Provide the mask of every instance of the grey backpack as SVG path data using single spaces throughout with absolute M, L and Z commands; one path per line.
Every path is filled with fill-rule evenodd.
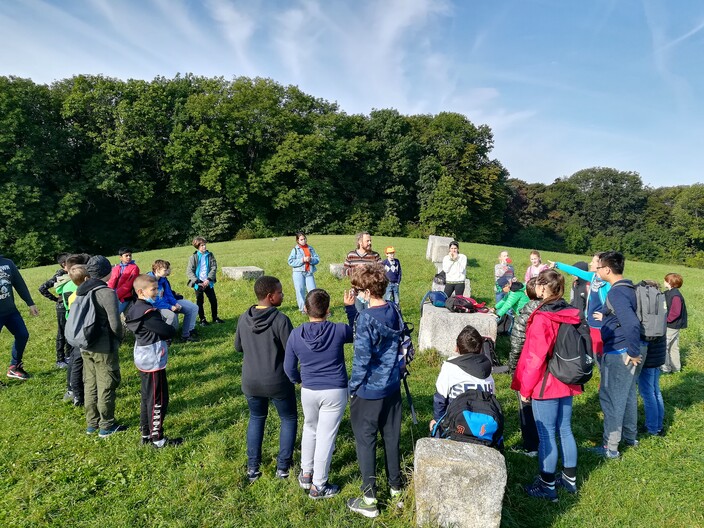
M 87 349 L 100 337 L 101 329 L 100 325 L 97 321 L 95 305 L 95 293 L 98 289 L 107 288 L 107 284 L 103 286 L 99 286 L 85 295 L 79 296 L 77 295 L 70 307 L 68 318 L 66 322 L 64 334 L 67 342 L 71 345 L 83 350 Z
M 647 284 L 644 280 L 636 285 L 632 286 L 625 283 L 616 283 L 614 287 L 626 286 L 635 290 L 637 303 L 636 314 L 641 323 L 640 334 L 647 342 L 666 335 L 667 327 L 667 307 L 664 293 L 660 292 L 657 287 Z M 606 304 L 608 309 L 613 313 L 613 308 L 607 296 Z

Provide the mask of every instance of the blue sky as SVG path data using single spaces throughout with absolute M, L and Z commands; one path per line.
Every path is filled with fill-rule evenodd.
M 655 187 L 701 182 L 704 157 L 704 2 L 698 0 L 345 0 L 3 0 L 0 4 L 0 75 L 14 75 L 45 83 L 83 73 L 142 79 L 186 73 L 231 78 L 241 75 L 270 77 L 283 84 L 293 84 L 312 95 L 337 102 L 344 112 L 368 114 L 373 108 L 395 108 L 405 114 L 450 111 L 464 113 L 474 124 L 488 124 L 494 132 L 495 155 L 517 179 L 548 183 L 586 167 L 603 166 L 639 172 L 645 184 Z

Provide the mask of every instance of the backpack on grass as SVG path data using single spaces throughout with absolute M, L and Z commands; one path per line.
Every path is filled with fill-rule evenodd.
M 489 392 L 471 389 L 459 395 L 449 403 L 446 412 L 436 423 L 431 433 L 433 437 L 483 445 L 503 450 L 504 416 L 499 403 L 495 396 Z
M 95 303 L 95 292 L 100 289 L 107 288 L 107 285 L 102 285 L 92 290 L 85 295 L 77 296 L 71 305 L 64 332 L 65 338 L 68 343 L 73 346 L 84 350 L 89 348 L 100 337 L 101 331 L 101 327 L 97 321 Z
M 549 358 L 540 394 L 542 398 L 546 386 L 548 373 L 552 374 L 558 380 L 571 385 L 583 385 L 589 381 L 593 375 L 594 359 L 590 329 L 586 322 L 582 318 L 578 324 L 562 323 L 559 326 L 555 343 L 552 354 Z

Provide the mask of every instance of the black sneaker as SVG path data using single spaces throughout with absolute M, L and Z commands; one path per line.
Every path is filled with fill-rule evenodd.
M 183 442 L 183 438 L 178 437 L 174 438 L 169 438 L 165 437 L 160 440 L 151 442 L 153 447 L 159 449 L 167 447 L 175 447 L 181 445 Z
M 140 445 L 145 446 L 151 444 L 151 441 L 149 436 L 142 436 L 141 439 Z
M 55 367 L 59 369 L 64 369 L 68 368 L 69 364 L 64 360 L 60 360 L 55 363 Z
M 213 319 L 213 323 L 220 324 L 226 323 L 225 322 L 225 321 L 217 317 Z
M 208 326 L 209 324 L 205 319 L 201 319 L 198 324 L 201 326 Z
M 334 484 L 327 483 L 322 486 L 318 489 L 315 485 L 311 485 L 309 493 L 309 497 L 314 500 L 321 499 L 330 498 L 335 496 L 339 494 L 340 490 L 339 486 Z
M 189 336 L 182 336 L 180 339 L 180 341 L 185 343 L 188 342 L 197 342 L 199 341 L 198 338 L 192 335 L 187 335 Z
M 198 337 L 198 333 L 196 329 L 195 328 L 189 332 L 189 336 L 192 337 L 196 338 Z
M 74 398 L 74 394 L 72 390 L 68 390 L 64 393 L 63 400 L 65 402 L 73 402 Z
M 281 479 L 286 479 L 288 478 L 290 474 L 290 470 L 288 469 L 278 469 L 277 467 L 276 474 L 276 478 Z
M 248 468 L 247 471 L 247 477 L 250 483 L 254 483 L 256 481 L 260 478 L 262 474 L 261 471 L 260 472 L 258 468 Z

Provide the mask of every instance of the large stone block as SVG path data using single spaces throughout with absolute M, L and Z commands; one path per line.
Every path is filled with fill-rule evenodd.
M 471 282 L 469 278 L 465 278 L 465 290 L 463 294 L 464 297 L 471 297 Z M 433 281 L 431 284 L 431 291 L 444 291 L 445 285 L 438 284 Z M 439 272 L 442 267 L 437 271 Z
M 479 526 L 483 528 L 500 527 L 502 504 L 507 478 L 506 462 L 503 455 L 495 449 L 479 445 L 431 438 L 420 438 L 416 444 L 414 466 L 414 487 L 416 507 L 416 521 L 419 526 L 426 525 L 459 528 L 473 528 Z
M 441 263 L 444 256 L 448 254 L 449 250 L 449 245 L 453 240 L 454 238 L 431 235 L 429 237 L 426 252 L 426 259 L 436 263 Z
M 240 280 L 244 279 L 251 280 L 255 280 L 264 275 L 264 270 L 254 266 L 242 266 L 238 267 L 221 267 L 222 274 L 231 279 L 236 280 Z
M 483 337 L 490 337 L 496 342 L 497 332 L 497 325 L 496 318 L 493 314 L 475 313 L 454 313 L 443 307 L 436 307 L 431 304 L 427 303 L 423 306 L 423 311 L 420 322 L 418 345 L 418 351 L 433 348 L 443 355 L 448 356 L 455 351 L 456 339 L 462 329 L 468 325 L 473 325 Z
M 335 277 L 339 279 L 343 279 L 345 276 L 345 271 L 344 264 L 340 263 L 331 263 L 329 266 L 330 273 Z

